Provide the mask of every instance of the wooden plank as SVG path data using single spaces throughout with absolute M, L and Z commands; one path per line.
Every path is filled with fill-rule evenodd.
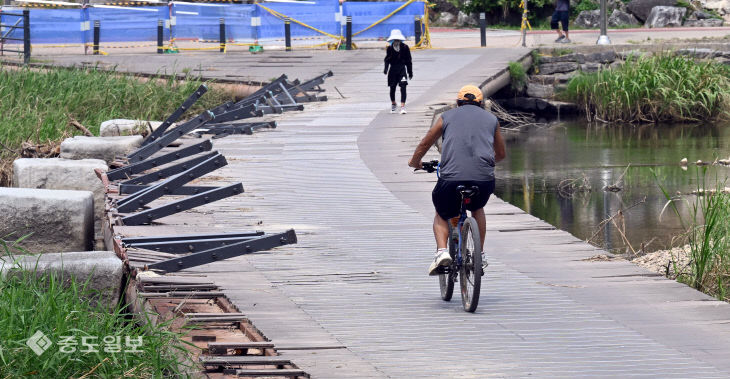
M 236 375 L 240 376 L 249 377 L 249 376 L 254 377 L 272 376 L 275 377 L 279 376 L 290 377 L 298 377 L 296 376 L 310 377 L 307 373 L 301 370 L 295 369 L 269 370 L 259 369 L 241 369 L 236 371 Z
M 232 365 L 278 365 L 291 364 L 290 360 L 282 357 L 274 356 L 200 356 L 199 361 L 205 366 Z
M 270 342 L 239 341 L 241 342 L 221 342 L 209 343 L 208 346 L 209 349 L 261 349 L 274 348 L 274 343 Z

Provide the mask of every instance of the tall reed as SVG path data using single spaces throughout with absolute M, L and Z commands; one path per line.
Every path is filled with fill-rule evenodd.
M 567 100 L 577 103 L 585 111 L 589 121 L 593 119 L 610 122 L 668 122 L 721 120 L 730 118 L 730 68 L 714 61 L 696 62 L 688 57 L 665 55 L 647 57 L 631 57 L 620 67 L 587 74 L 580 74 L 571 80 L 562 96 Z
M 730 301 L 729 293 L 730 289 L 730 236 L 730 195 L 725 190 L 726 179 L 722 181 L 716 181 L 715 185 L 708 184 L 706 167 L 697 168 L 697 196 L 695 201 L 691 203 L 672 196 L 660 184 L 660 187 L 673 211 L 687 231 L 686 236 L 689 247 L 690 267 L 689 273 L 681 273 L 681 268 L 675 267 L 678 272 L 678 278 L 695 288 L 723 300 Z M 677 206 L 677 202 L 689 204 L 689 219 L 685 219 Z

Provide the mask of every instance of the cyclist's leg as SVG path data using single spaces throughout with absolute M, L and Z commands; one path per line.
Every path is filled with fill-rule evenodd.
M 478 227 L 481 239 L 481 246 L 483 252 L 485 239 L 486 231 L 486 223 L 484 211 L 483 207 L 471 212 L 471 216 L 476 220 Z
M 437 249 L 447 248 L 448 236 L 448 222 L 436 213 L 434 217 L 433 226 L 433 230 L 436 242 Z

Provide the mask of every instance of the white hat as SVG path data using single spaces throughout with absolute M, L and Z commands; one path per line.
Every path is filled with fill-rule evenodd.
M 391 29 L 391 33 L 387 40 L 389 42 L 393 40 L 400 40 L 402 41 L 406 40 L 406 36 L 405 38 L 402 33 L 399 29 L 393 29 L 392 31 Z

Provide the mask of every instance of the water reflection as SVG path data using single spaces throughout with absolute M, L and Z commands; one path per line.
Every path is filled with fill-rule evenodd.
M 671 238 L 682 231 L 678 218 L 668 210 L 658 219 L 666 201 L 651 170 L 659 177 L 659 181 L 672 195 L 678 191 L 685 194 L 697 188 L 697 170 L 693 164 L 685 171 L 678 164 L 681 159 L 712 161 L 716 158 L 727 158 L 730 154 L 730 129 L 726 126 L 692 126 L 688 125 L 623 127 L 590 126 L 580 122 L 573 122 L 554 127 L 533 131 L 508 140 L 508 158 L 499 165 L 496 193 L 499 197 L 548 222 L 586 241 L 597 233 L 599 223 L 624 209 L 625 237 L 636 250 L 643 243 L 648 244 L 647 250 L 654 250 L 671 246 Z M 592 241 L 604 247 L 623 251 L 626 247 L 624 238 L 614 225 L 600 231 Z M 583 178 L 584 174 L 593 191 L 587 192 L 576 192 L 571 196 L 559 196 L 557 189 L 562 180 Z M 726 177 L 730 168 L 713 166 L 708 169 L 707 178 Z M 616 183 L 624 172 L 622 192 L 603 191 L 603 187 Z

